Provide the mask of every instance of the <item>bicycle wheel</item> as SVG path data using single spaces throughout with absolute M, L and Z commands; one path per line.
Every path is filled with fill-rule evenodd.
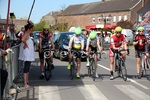
M 45 68 L 44 72 L 46 80 L 48 81 L 50 79 L 51 75 L 51 65 L 49 61 L 46 61 L 45 64 L 44 68 Z
M 91 65 L 92 67 L 93 79 L 93 81 L 95 81 L 96 75 L 96 66 L 93 58 Z
M 126 81 L 127 79 L 127 71 L 125 63 L 122 59 L 120 62 L 120 66 L 122 75 L 123 80 Z
M 75 72 L 74 73 L 75 67 L 75 63 L 74 58 L 73 58 L 70 71 L 71 79 L 72 80 L 73 80 Z
M 142 55 L 140 65 L 139 77 L 143 77 L 146 64 L 146 60 L 143 54 Z
M 90 78 L 91 74 L 91 71 L 92 67 L 90 62 L 90 66 L 88 66 L 88 75 Z

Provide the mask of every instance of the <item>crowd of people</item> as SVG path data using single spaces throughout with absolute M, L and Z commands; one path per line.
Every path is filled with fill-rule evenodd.
M 91 51 L 95 51 L 94 58 L 96 65 L 96 71 L 97 69 L 97 59 L 98 57 L 97 52 L 101 52 L 103 47 L 103 41 L 105 44 L 105 42 L 109 43 L 109 50 L 110 70 L 110 80 L 114 79 L 113 71 L 114 73 L 114 56 L 120 49 L 124 49 L 124 53 L 123 51 L 121 54 L 125 62 L 126 58 L 126 54 L 127 56 L 129 54 L 128 49 L 128 42 L 126 38 L 122 33 L 122 29 L 119 25 L 114 29 L 112 29 L 112 34 L 109 34 L 105 33 L 105 35 L 102 33 L 97 33 L 94 31 L 88 31 L 79 27 L 78 26 L 75 30 L 75 35 L 70 39 L 68 47 L 69 56 L 69 60 L 68 64 L 67 69 L 70 70 L 71 64 L 72 56 L 74 56 L 71 51 L 73 50 L 80 51 L 82 51 L 77 55 L 77 69 L 76 78 L 80 78 L 81 60 L 81 54 L 79 54 L 84 52 L 84 48 L 87 48 L 86 49 L 87 61 L 87 68 L 89 65 L 89 54 Z M 33 42 L 30 36 L 34 29 L 33 30 L 34 25 L 33 23 L 29 21 L 24 27 L 22 27 L 20 32 L 16 35 L 14 32 L 14 27 L 10 27 L 9 30 L 7 37 L 10 41 L 20 41 L 20 45 L 19 60 L 25 61 L 24 62 L 24 67 L 23 71 L 24 81 L 24 86 L 25 88 L 29 87 L 29 74 L 31 63 L 35 59 L 34 56 L 34 47 Z M 142 52 L 146 52 L 149 57 L 150 47 L 150 28 L 146 29 L 147 33 L 146 34 L 142 33 L 144 32 L 144 27 L 138 27 L 137 30 L 138 34 L 136 34 L 133 40 L 133 45 L 135 48 L 136 65 L 137 73 L 138 78 L 140 78 L 139 72 L 140 68 L 140 57 Z M 41 33 L 40 31 L 39 40 L 39 49 L 40 69 L 41 72 L 40 79 L 44 79 L 44 54 L 43 50 L 45 49 L 49 49 L 50 51 L 55 49 L 55 47 L 52 38 L 52 34 L 50 31 L 50 26 L 45 24 L 43 27 L 43 31 Z M 4 89 L 8 74 L 6 70 L 1 69 L 1 73 L 5 73 L 1 75 L 3 81 L 1 81 L 1 90 L 2 88 L 1 97 L 3 94 L 3 89 Z M 81 35 L 82 32 L 87 38 L 87 42 L 86 46 L 87 47 L 84 47 L 84 40 L 82 36 Z M 0 56 L 5 55 L 7 54 L 5 50 L 0 49 Z M 50 60 L 52 69 L 54 69 L 54 67 L 52 55 Z M 4 39 L 2 32 L 0 30 L 0 40 Z M 97 71 L 96 72 L 95 76 L 98 78 L 99 77 Z M 51 47 L 50 48 L 49 42 L 51 43 Z M 0 45 L 2 45 L 2 42 L 0 42 Z

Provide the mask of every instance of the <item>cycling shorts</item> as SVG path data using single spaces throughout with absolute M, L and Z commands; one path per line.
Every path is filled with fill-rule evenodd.
M 135 56 L 136 58 L 140 58 L 141 54 L 145 51 L 135 50 Z

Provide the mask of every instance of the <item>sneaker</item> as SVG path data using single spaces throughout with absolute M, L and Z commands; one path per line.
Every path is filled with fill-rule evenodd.
M 76 78 L 80 78 L 80 77 L 79 73 L 76 73 Z
M 97 78 L 100 76 L 96 73 L 95 76 Z
M 68 70 L 72 69 L 71 68 L 70 63 L 67 67 Z
M 141 79 L 141 75 L 138 74 L 137 77 L 139 79 Z
M 114 78 L 114 76 L 112 74 L 110 77 L 110 80 L 113 80 Z
M 41 73 L 40 79 L 44 79 L 44 75 L 42 74 Z

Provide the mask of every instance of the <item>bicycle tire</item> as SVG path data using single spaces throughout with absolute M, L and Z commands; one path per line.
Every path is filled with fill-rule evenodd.
M 45 62 L 45 67 L 44 65 L 45 70 L 44 71 L 45 79 L 48 81 L 50 79 L 52 71 L 51 73 L 51 66 L 50 62 Z
M 120 62 L 120 66 L 122 75 L 123 80 L 126 81 L 127 79 L 127 71 L 125 63 L 123 60 L 123 58 Z
M 93 58 L 91 65 L 92 67 L 93 80 L 94 82 L 96 78 L 95 74 L 96 76 L 96 66 Z
M 142 77 L 144 76 L 145 64 L 145 59 L 142 53 L 141 57 L 142 55 L 141 59 L 140 66 L 139 76 Z
M 70 73 L 71 77 L 71 80 L 73 80 L 75 72 L 74 73 L 75 67 L 75 62 L 73 57 L 72 61 Z

